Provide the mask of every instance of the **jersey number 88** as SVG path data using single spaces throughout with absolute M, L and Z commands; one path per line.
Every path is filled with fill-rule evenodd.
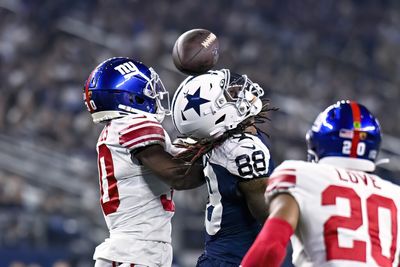
M 239 155 L 241 156 L 236 157 L 235 161 L 238 168 L 238 173 L 242 176 L 247 176 L 253 174 L 253 172 L 259 173 L 261 172 L 265 172 L 266 169 L 265 156 L 262 150 L 258 150 L 253 152 L 250 159 L 249 155 L 245 154 Z

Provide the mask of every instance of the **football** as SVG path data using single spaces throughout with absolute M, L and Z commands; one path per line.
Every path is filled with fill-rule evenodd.
M 204 73 L 213 68 L 217 63 L 219 55 L 219 44 L 217 36 L 209 30 L 203 29 L 192 29 L 180 35 L 173 46 L 172 56 L 174 64 L 178 70 L 186 74 L 193 75 Z

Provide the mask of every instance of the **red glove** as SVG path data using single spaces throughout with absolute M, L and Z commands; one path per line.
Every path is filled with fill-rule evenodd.
M 283 263 L 286 253 L 286 247 L 294 231 L 290 224 L 284 220 L 277 218 L 269 218 L 265 223 L 263 228 L 242 261 L 241 266 L 246 267 L 279 267 Z

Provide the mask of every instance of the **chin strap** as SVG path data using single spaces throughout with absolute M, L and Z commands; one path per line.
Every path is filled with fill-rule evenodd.
M 162 123 L 163 119 L 164 121 L 165 114 L 164 112 L 156 113 L 151 113 L 136 109 L 125 105 L 120 104 L 119 103 L 118 108 L 128 112 L 130 113 L 137 114 L 149 115 L 155 118 L 158 122 Z
M 310 149 L 308 149 L 307 152 L 308 153 L 307 157 L 309 162 L 312 162 L 317 163 L 319 161 L 319 157 L 318 156 L 315 152 L 314 150 Z
M 377 166 L 385 164 L 388 164 L 390 161 L 390 159 L 386 158 L 382 158 L 384 159 L 380 159 L 375 162 L 376 167 Z

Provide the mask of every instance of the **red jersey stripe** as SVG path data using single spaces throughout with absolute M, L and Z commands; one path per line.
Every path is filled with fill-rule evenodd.
M 152 137 L 148 138 L 142 139 L 126 146 L 126 148 L 133 149 L 134 149 L 134 147 L 142 143 L 151 142 L 159 143 L 161 141 L 163 144 L 165 141 L 165 139 L 164 138 L 156 137 Z
M 125 128 L 120 131 L 121 134 L 126 134 L 124 133 L 129 132 L 128 130 L 139 126 L 145 124 L 149 124 L 160 127 L 161 128 L 163 127 L 157 122 L 151 121 L 145 120 L 147 121 L 143 121 L 138 123 L 132 124 L 129 126 Z M 140 118 L 142 118 L 141 116 Z
M 284 174 L 286 175 L 272 176 L 268 181 L 268 186 L 273 185 L 280 183 L 287 183 L 296 184 L 296 176 L 294 175 L 290 175 Z
M 295 169 L 278 169 L 274 171 L 270 177 L 272 178 L 275 177 L 290 173 L 292 173 L 296 171 Z
M 281 172 L 286 171 L 294 171 L 297 169 L 291 168 L 289 169 L 279 169 L 276 171 L 283 171 Z
M 120 136 L 119 141 L 120 144 L 123 145 L 138 138 L 143 137 L 147 135 L 156 135 L 161 137 L 165 137 L 163 128 L 159 126 L 144 126 L 144 127 L 128 132 Z M 127 145 L 131 146 L 131 143 Z
M 267 188 L 267 192 L 270 192 L 276 190 L 288 190 L 289 188 L 288 186 L 284 186 L 274 185 L 276 186 L 269 187 Z

